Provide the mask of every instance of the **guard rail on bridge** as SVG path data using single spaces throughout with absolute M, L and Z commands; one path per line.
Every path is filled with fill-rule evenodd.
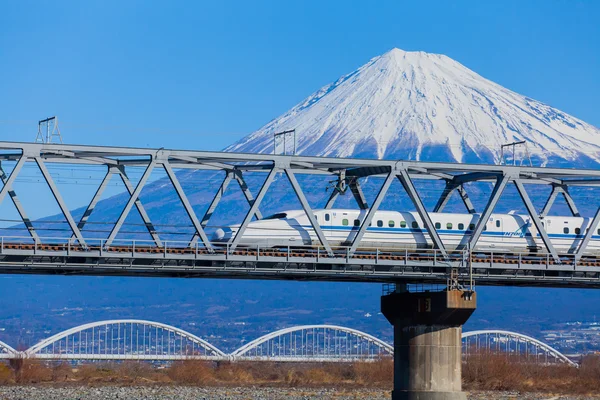
M 239 246 L 233 250 L 229 244 L 213 243 L 211 252 L 197 243 L 191 248 L 187 242 L 164 241 L 161 247 L 153 246 L 151 242 L 142 240 L 119 240 L 106 247 L 104 240 L 88 239 L 85 248 L 74 239 L 54 238 L 0 237 L 0 273 L 11 273 L 105 275 L 189 277 L 229 277 L 319 280 L 384 282 L 406 281 L 440 283 L 446 283 L 448 269 L 455 268 L 464 280 L 472 276 L 480 284 L 498 284 L 588 287 L 599 286 L 600 259 L 584 257 L 578 260 L 569 255 L 562 256 L 559 264 L 548 254 L 474 252 L 460 251 L 443 257 L 437 249 L 386 249 L 372 248 L 351 252 L 349 247 L 332 247 L 330 253 L 318 246 L 293 246 L 271 248 L 258 246 Z

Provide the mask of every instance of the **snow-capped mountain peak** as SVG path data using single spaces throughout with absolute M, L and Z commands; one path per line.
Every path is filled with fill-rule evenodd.
M 284 114 L 228 148 L 227 151 L 273 153 L 273 133 L 290 129 L 296 129 L 297 153 L 306 155 L 444 161 L 497 163 L 500 159 L 500 149 L 502 144 L 523 140 L 527 142 L 527 150 L 537 165 L 579 161 L 600 163 L 600 129 L 542 103 L 511 91 L 484 78 L 447 56 L 422 52 L 408 52 L 395 48 L 380 56 L 374 58 L 355 71 L 322 88 Z

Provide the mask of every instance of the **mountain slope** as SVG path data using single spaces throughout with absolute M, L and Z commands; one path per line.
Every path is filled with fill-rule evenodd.
M 524 140 L 535 165 L 574 163 L 585 164 L 600 162 L 600 129 L 542 103 L 511 91 L 486 79 L 446 56 L 419 52 L 410 52 L 394 49 L 381 56 L 374 58 L 357 70 L 322 88 L 281 116 L 226 149 L 227 151 L 273 153 L 273 133 L 296 128 L 298 154 L 325 156 L 496 163 L 500 160 L 500 145 L 511 142 Z

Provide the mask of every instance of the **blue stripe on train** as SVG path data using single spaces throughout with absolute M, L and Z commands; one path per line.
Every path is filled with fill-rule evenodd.
M 400 228 L 378 227 L 368 227 L 367 231 L 373 232 L 394 233 L 427 233 L 426 229 L 414 228 Z M 524 235 L 516 234 L 513 232 L 506 232 L 484 231 L 481 234 L 486 236 L 509 237 L 515 237 L 519 238 L 524 237 L 531 237 L 531 233 L 527 233 Z M 463 235 L 472 233 L 472 230 L 460 230 L 436 229 L 437 232 L 442 235 Z M 584 239 L 584 234 L 554 234 L 548 233 L 549 238 L 574 239 Z M 325 230 L 352 231 L 358 231 L 359 227 L 351 226 L 325 226 L 321 225 L 321 229 Z M 312 229 L 312 225 L 300 225 L 304 228 Z M 592 239 L 600 239 L 600 235 L 592 235 Z M 538 233 L 536 237 L 541 237 Z

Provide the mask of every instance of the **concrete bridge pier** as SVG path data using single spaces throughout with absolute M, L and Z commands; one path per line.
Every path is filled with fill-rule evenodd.
M 476 309 L 476 293 L 472 291 L 456 290 L 409 292 L 405 286 L 399 287 L 395 291 L 381 297 L 381 311 L 394 327 L 394 387 L 391 400 L 466 400 L 466 396 L 462 389 L 461 375 L 462 359 L 462 344 L 461 340 L 462 326 Z

